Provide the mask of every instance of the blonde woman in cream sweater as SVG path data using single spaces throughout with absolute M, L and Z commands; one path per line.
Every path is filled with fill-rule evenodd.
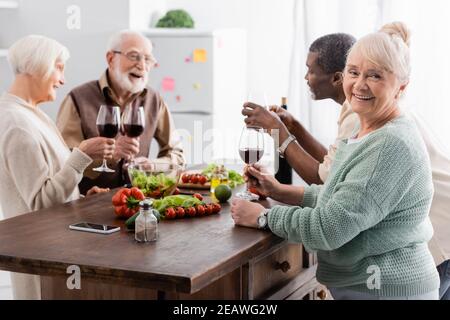
M 85 169 L 93 160 L 105 157 L 110 158 L 114 150 L 114 139 L 94 138 L 82 142 L 79 147 L 69 150 L 52 120 L 37 106 L 42 103 L 56 100 L 56 90 L 64 84 L 64 67 L 69 55 L 68 50 L 56 41 L 42 36 L 31 35 L 17 41 L 8 51 L 8 60 L 16 77 L 8 92 L 0 96 L 0 129 L 0 202 L 5 218 L 9 218 L 29 212 L 77 199 L 79 198 L 78 185 Z M 40 281 L 38 276 L 11 273 L 14 299 L 40 299 Z M 106 191 L 106 190 L 94 187 L 88 194 Z

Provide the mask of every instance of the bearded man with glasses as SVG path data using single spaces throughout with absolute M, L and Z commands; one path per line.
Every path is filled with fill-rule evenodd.
M 108 166 L 116 171 L 114 173 L 102 174 L 91 170 L 101 163 L 93 163 L 85 172 L 84 177 L 80 185 L 80 192 L 84 192 L 94 185 L 112 188 L 121 186 L 126 182 L 127 176 L 122 164 L 133 158 L 137 162 L 150 162 L 148 158 L 152 139 L 155 138 L 159 145 L 158 160 L 166 160 L 181 165 L 185 162 L 180 138 L 176 135 L 173 120 L 166 104 L 158 93 L 147 85 L 149 73 L 156 61 L 152 54 L 152 45 L 149 39 L 137 32 L 124 30 L 115 34 L 111 37 L 106 55 L 108 67 L 99 80 L 91 81 L 73 89 L 66 97 L 62 103 L 57 119 L 57 125 L 65 141 L 70 148 L 75 148 L 85 139 L 98 136 L 96 121 L 97 113 L 102 104 L 119 106 L 122 113 L 127 105 L 135 107 L 143 106 L 145 115 L 145 130 L 139 138 L 133 138 L 119 134 L 116 140 L 116 149 L 112 160 L 108 162 Z

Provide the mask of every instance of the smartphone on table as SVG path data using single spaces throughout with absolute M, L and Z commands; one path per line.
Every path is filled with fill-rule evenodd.
M 78 223 L 69 225 L 69 229 L 73 230 L 90 232 L 104 234 L 110 234 L 116 232 L 120 230 L 120 227 L 106 225 L 102 224 L 98 224 L 86 222 L 82 222 Z

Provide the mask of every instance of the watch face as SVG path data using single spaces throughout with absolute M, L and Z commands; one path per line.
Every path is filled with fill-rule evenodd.
M 263 228 L 265 227 L 267 223 L 267 219 L 265 215 L 261 215 L 263 216 L 259 216 L 258 221 L 259 228 Z

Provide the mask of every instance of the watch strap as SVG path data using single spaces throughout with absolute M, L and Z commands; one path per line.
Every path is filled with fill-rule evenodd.
M 284 158 L 284 154 L 286 150 L 290 143 L 296 140 L 296 138 L 292 135 L 290 134 L 288 137 L 278 149 L 278 150 L 280 157 Z

